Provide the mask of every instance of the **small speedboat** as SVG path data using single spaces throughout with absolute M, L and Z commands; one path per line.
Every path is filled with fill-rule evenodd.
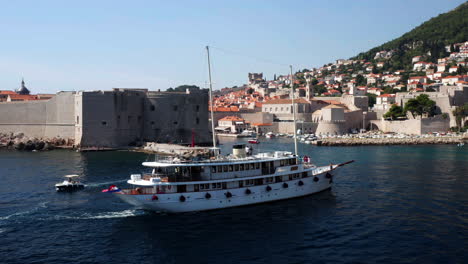
M 276 135 L 271 132 L 269 132 L 264 136 L 267 138 L 274 138 L 275 136 Z
M 249 138 L 248 143 L 255 144 L 259 144 L 260 143 L 258 139 L 254 138 L 251 139 L 250 140 Z
M 64 175 L 65 179 L 63 182 L 55 184 L 56 190 L 58 192 L 71 192 L 83 189 L 85 185 L 78 181 L 77 178 L 80 176 L 78 175 Z

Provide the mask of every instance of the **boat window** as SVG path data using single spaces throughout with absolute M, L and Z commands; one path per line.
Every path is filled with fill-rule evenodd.
M 233 165 L 229 165 L 229 172 L 232 172 L 233 170 Z
M 253 171 L 255 164 L 253 163 L 250 164 L 250 169 L 252 169 Z
M 239 166 L 240 165 L 236 164 L 234 166 L 235 171 L 239 171 Z
M 223 166 L 217 166 L 217 171 L 218 173 L 223 172 L 222 167 Z
M 243 181 L 239 181 L 238 184 L 239 188 L 242 188 L 243 186 Z
M 181 185 L 177 186 L 177 192 L 180 193 L 186 192 L 186 185 Z
M 212 173 L 216 173 L 216 166 L 211 166 L 211 171 Z
M 200 172 L 204 172 L 205 168 L 204 167 L 200 167 Z
M 196 184 L 194 186 L 194 191 L 197 192 L 199 191 L 199 186 L 200 185 Z
M 221 188 L 221 183 L 216 183 L 216 187 L 218 188 Z
M 307 172 L 302 172 L 302 178 L 306 178 L 307 176 Z
M 223 165 L 223 170 L 224 172 L 228 172 L 228 166 L 227 165 Z
M 227 184 L 228 183 L 224 182 L 222 184 L 222 189 L 227 189 Z
M 276 176 L 275 178 L 275 182 L 282 182 L 282 177 L 280 176 Z
M 291 175 L 287 175 L 289 176 L 289 180 L 292 180 L 293 178 L 293 176 Z
M 216 183 L 212 183 L 212 188 L 215 189 L 216 187 Z
M 240 170 L 243 171 L 244 169 L 244 164 L 240 164 Z
M 284 160 L 280 160 L 280 166 L 284 166 Z
M 259 169 L 260 168 L 260 164 L 258 163 L 256 163 L 255 166 L 256 169 Z
M 245 170 L 249 170 L 249 164 L 245 164 Z

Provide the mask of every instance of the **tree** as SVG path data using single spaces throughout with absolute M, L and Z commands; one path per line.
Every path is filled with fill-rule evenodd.
M 468 117 L 468 103 L 466 103 L 462 106 L 459 106 L 454 109 L 456 110 L 453 110 L 453 114 L 455 117 L 456 122 L 458 127 L 460 131 L 461 130 L 463 126 L 462 121 L 464 118 Z
M 184 92 L 187 90 L 185 89 L 194 90 L 200 90 L 200 87 L 199 87 L 195 85 L 180 85 L 180 86 L 173 88 L 172 87 L 167 89 L 166 91 L 169 92 Z
M 394 104 L 395 105 L 392 105 L 388 112 L 383 115 L 384 118 L 390 118 L 393 120 L 394 120 L 400 117 L 404 117 L 405 116 L 405 112 L 404 112 L 402 107 L 399 106 Z
M 366 85 L 366 79 L 360 74 L 359 73 L 356 77 L 356 84 L 357 86 L 361 86 Z
M 313 85 L 317 85 L 318 84 L 318 80 L 314 78 L 313 80 L 312 78 L 311 84 Z
M 428 116 L 432 116 L 435 114 L 436 106 L 435 108 L 436 103 L 432 100 L 431 100 L 427 94 L 422 94 L 413 99 L 408 100 L 408 101 L 405 105 L 404 110 L 405 114 L 408 111 L 412 113 L 414 115 L 418 115 L 427 114 Z
M 460 65 L 459 67 L 458 65 L 457 74 L 460 75 L 465 75 L 467 72 L 466 68 L 462 65 Z
M 373 107 L 375 105 L 376 101 L 376 99 L 377 95 L 368 93 L 366 93 L 366 96 L 368 96 L 368 105 L 369 107 Z

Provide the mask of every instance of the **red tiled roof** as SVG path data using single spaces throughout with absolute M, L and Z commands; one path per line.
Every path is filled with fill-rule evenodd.
M 236 116 L 227 116 L 223 118 L 218 121 L 243 121 L 245 120 L 241 118 Z
M 0 91 L 0 94 L 7 95 L 16 95 L 17 93 L 13 91 L 3 90 L 5 91 Z

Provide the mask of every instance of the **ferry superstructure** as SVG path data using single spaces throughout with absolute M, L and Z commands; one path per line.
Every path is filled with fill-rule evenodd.
M 327 165 L 318 167 L 308 162 L 309 158 L 300 159 L 291 152 L 278 151 L 271 153 L 264 153 L 248 156 L 242 151 L 243 145 L 236 145 L 234 149 L 234 153 L 227 157 L 197 161 L 181 161 L 177 158 L 148 162 L 144 162 L 143 166 L 152 168 L 152 172 L 148 174 L 133 174 L 128 182 L 136 187 L 114 193 L 127 202 L 138 207 L 149 210 L 178 213 L 182 212 L 210 210 L 268 202 L 298 197 L 313 194 L 329 189 L 332 185 L 333 179 L 338 173 L 339 168 L 348 163 Z

